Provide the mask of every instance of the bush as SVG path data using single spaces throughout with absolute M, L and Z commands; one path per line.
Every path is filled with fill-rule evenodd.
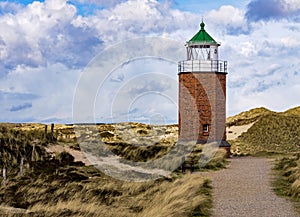
M 73 163 L 75 158 L 69 153 L 65 151 L 64 151 L 60 153 L 55 157 L 61 164 L 64 164 L 69 165 Z

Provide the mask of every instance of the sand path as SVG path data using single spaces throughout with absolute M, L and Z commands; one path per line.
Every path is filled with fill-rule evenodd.
M 272 165 L 271 160 L 263 158 L 247 157 L 242 158 L 234 158 L 230 160 L 231 162 L 227 169 L 214 172 L 204 173 L 212 180 L 213 190 L 213 217 L 272 217 L 296 217 L 300 215 L 295 212 L 291 203 L 285 199 L 277 196 L 272 190 L 270 185 L 271 175 L 271 169 Z

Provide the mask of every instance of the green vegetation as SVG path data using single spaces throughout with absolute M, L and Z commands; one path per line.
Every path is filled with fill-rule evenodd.
M 277 161 L 274 168 L 276 175 L 274 182 L 273 181 L 274 190 L 278 195 L 291 198 L 295 203 L 296 207 L 300 214 L 300 153 L 287 157 L 284 157 L 278 160 Z

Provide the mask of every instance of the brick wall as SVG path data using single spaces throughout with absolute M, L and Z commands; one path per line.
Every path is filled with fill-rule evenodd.
M 226 132 L 225 128 L 226 116 L 226 74 L 210 72 L 202 72 L 198 73 L 180 73 L 179 76 L 179 140 L 197 141 L 200 142 L 220 140 L 226 140 Z M 203 124 L 209 124 L 209 132 L 207 133 L 203 132 Z

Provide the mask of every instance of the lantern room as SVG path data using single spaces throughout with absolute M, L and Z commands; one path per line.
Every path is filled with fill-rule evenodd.
M 179 73 L 184 72 L 220 72 L 227 73 L 227 61 L 222 61 L 218 59 L 218 48 L 221 44 L 217 42 L 205 31 L 205 25 L 202 20 L 200 26 L 200 30 L 186 43 L 187 59 L 184 61 L 180 61 L 178 65 L 178 69 Z

